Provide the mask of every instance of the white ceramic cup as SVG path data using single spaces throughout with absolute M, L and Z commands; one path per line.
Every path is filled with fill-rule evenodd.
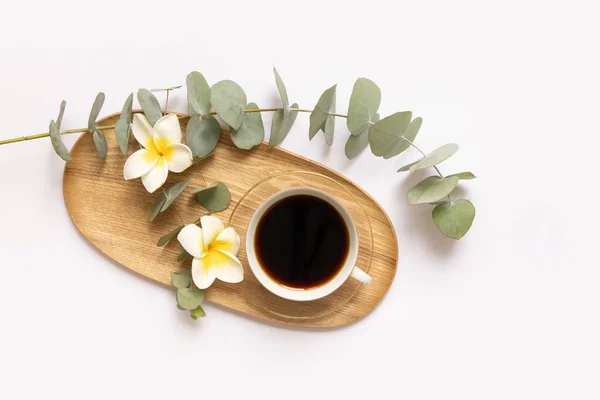
M 355 279 L 365 284 L 369 284 L 372 279 L 369 275 L 355 266 L 358 254 L 358 236 L 355 225 L 345 208 L 333 197 L 323 192 L 310 188 L 295 188 L 282 191 L 272 196 L 259 206 L 251 218 L 246 235 L 246 248 L 247 258 L 251 269 L 258 280 L 267 290 L 283 298 L 298 301 L 306 301 L 315 300 L 328 295 L 337 289 L 350 277 Z M 326 201 L 335 208 L 342 217 L 348 229 L 349 237 L 349 250 L 344 264 L 336 275 L 326 283 L 319 286 L 308 288 L 296 288 L 283 285 L 271 279 L 261 266 L 256 255 L 254 242 L 257 225 L 261 218 L 274 204 L 283 199 L 294 195 L 310 195 Z

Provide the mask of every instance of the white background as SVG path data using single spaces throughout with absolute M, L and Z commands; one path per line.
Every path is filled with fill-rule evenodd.
M 335 145 L 327 150 L 322 134 L 308 142 L 308 115 L 301 115 L 283 147 L 339 170 L 371 193 L 390 215 L 398 235 L 399 263 L 396 278 L 383 303 L 368 317 L 348 327 L 326 331 L 310 331 L 273 326 L 206 304 L 207 319 L 194 322 L 175 308 L 174 292 L 111 263 L 83 239 L 68 217 L 61 193 L 63 162 L 54 153 L 48 139 L 0 147 L 0 398 L 122 398 L 167 399 L 178 395 L 202 399 L 254 397 L 264 399 L 348 398 L 433 399 L 599 399 L 600 349 L 600 267 L 597 261 L 597 180 L 592 157 L 600 132 L 600 79 L 598 2 L 510 1 L 301 1 L 159 1 L 0 1 L 0 81 L 1 139 L 46 131 L 62 99 L 68 100 L 64 129 L 84 126 L 96 92 L 103 91 L 108 95 L 102 115 L 119 111 L 127 94 L 141 87 L 162 87 L 185 83 L 186 73 L 199 69 L 210 83 L 229 78 L 241 84 L 250 99 L 267 108 L 279 105 L 271 68 L 276 65 L 286 84 L 291 100 L 311 109 L 324 89 L 338 82 L 338 111 L 345 112 L 354 80 L 365 75 L 383 88 L 382 115 L 409 109 L 425 120 L 417 141 L 426 151 L 448 142 L 460 143 L 460 152 L 440 166 L 443 173 L 472 170 L 479 179 L 463 182 L 459 193 L 472 200 L 478 211 L 472 230 L 458 243 L 443 237 L 432 224 L 429 206 L 408 206 L 406 192 L 422 175 L 409 177 L 395 172 L 398 167 L 417 158 L 413 149 L 392 160 L 378 159 L 366 151 L 352 164 L 342 154 L 348 132 L 344 120 L 337 120 Z M 176 111 L 186 111 L 183 89 L 171 104 Z M 65 139 L 70 146 L 76 134 Z

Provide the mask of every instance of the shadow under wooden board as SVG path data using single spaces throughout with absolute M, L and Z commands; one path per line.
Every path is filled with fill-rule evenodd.
M 380 205 L 365 192 L 343 176 L 319 164 L 279 148 L 275 148 L 263 143 L 249 151 L 236 148 L 225 130 L 216 149 L 205 159 L 195 161 L 189 169 L 180 174 L 170 173 L 165 187 L 190 178 L 190 185 L 168 210 L 161 214 L 151 223 L 147 219 L 157 194 L 147 194 L 140 180 L 128 181 L 123 180 L 123 168 L 126 158 L 120 151 L 112 130 L 105 130 L 109 150 L 106 162 L 97 158 L 91 134 L 84 134 L 77 140 L 71 152 L 73 160 L 66 163 L 63 185 L 66 207 L 75 225 L 90 242 L 107 256 L 123 266 L 160 283 L 171 285 L 171 273 L 189 267 L 191 261 L 178 262 L 177 258 L 182 249 L 176 239 L 163 247 L 155 246 L 159 238 L 184 223 L 191 223 L 205 213 L 190 193 L 190 188 L 203 187 L 215 182 L 225 183 L 231 192 L 231 205 L 225 210 L 215 214 L 227 224 L 234 226 L 241 238 L 240 260 L 245 268 L 244 282 L 237 284 L 227 284 L 217 280 L 204 294 L 207 300 L 266 321 L 302 327 L 335 327 L 356 321 L 374 309 L 387 292 L 395 275 L 397 263 L 397 241 L 392 224 Z M 350 213 L 356 225 L 359 236 L 359 254 L 357 265 L 373 277 L 372 284 L 365 286 L 350 278 L 342 287 L 323 299 L 306 302 L 291 302 L 270 294 L 258 283 L 247 263 L 244 244 L 247 224 L 257 206 L 271 195 L 287 187 L 312 186 L 335 196 Z M 114 114 L 99 121 L 99 125 L 114 125 L 120 114 Z M 129 146 L 129 155 L 139 147 L 131 134 Z M 180 121 L 184 133 L 188 119 L 183 117 Z

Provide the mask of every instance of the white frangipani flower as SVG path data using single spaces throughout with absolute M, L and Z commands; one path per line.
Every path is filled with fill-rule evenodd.
M 136 139 L 144 148 L 133 153 L 127 160 L 124 166 L 124 179 L 129 180 L 141 177 L 143 184 L 147 191 L 151 193 L 157 190 L 165 183 L 169 171 L 179 173 L 191 166 L 193 158 L 191 150 L 185 145 L 181 144 L 182 134 L 178 118 L 176 114 L 169 114 L 159 119 L 153 127 L 144 114 L 133 114 L 132 133 Z
M 233 227 L 224 228 L 223 224 L 216 216 L 202 216 L 201 221 L 201 228 L 194 224 L 186 225 L 180 232 L 177 238 L 186 251 L 194 257 L 191 270 L 194 283 L 199 289 L 206 289 L 214 282 L 215 278 L 228 283 L 237 283 L 243 280 L 243 268 L 237 257 L 240 246 L 240 238 Z

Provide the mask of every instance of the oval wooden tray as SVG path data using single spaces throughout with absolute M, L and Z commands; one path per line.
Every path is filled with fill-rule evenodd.
M 126 182 L 123 178 L 123 166 L 126 159 L 120 152 L 112 131 L 105 131 L 109 150 L 108 158 L 104 162 L 97 158 L 91 134 L 83 134 L 71 149 L 73 160 L 65 165 L 63 185 L 65 203 L 71 218 L 84 237 L 107 256 L 123 266 L 160 283 L 171 286 L 171 272 L 182 269 L 182 264 L 176 260 L 180 249 L 175 243 L 160 248 L 155 245 L 159 238 L 184 222 L 192 222 L 204 213 L 194 200 L 187 189 L 166 212 L 160 214 L 152 223 L 148 222 L 148 215 L 157 194 L 148 194 L 139 180 Z M 223 182 L 230 188 L 232 199 L 230 207 L 216 215 L 224 221 L 228 221 L 240 200 L 258 183 L 276 175 L 290 171 L 303 171 L 323 175 L 336 181 L 355 197 L 368 217 L 372 236 L 368 273 L 374 278 L 370 286 L 359 285 L 341 304 L 331 304 L 331 311 L 312 318 L 289 318 L 266 310 L 251 300 L 252 293 L 248 293 L 248 286 L 227 284 L 218 281 L 205 292 L 207 300 L 266 321 L 305 327 L 335 327 L 356 321 L 374 309 L 388 290 L 395 275 L 397 262 L 397 241 L 392 224 L 380 205 L 365 192 L 340 174 L 314 162 L 279 148 L 275 148 L 263 143 L 250 151 L 237 149 L 231 141 L 227 131 L 223 131 L 220 142 L 214 152 L 206 158 L 197 162 L 182 174 L 170 174 L 166 186 L 187 179 L 191 180 L 189 187 L 202 187 L 214 182 Z M 99 125 L 112 125 L 118 120 L 119 114 L 114 114 L 99 121 Z M 246 280 L 251 272 L 247 267 L 245 256 L 241 250 L 240 259 L 245 268 Z M 130 155 L 136 145 L 131 134 Z M 184 133 L 188 118 L 180 120 Z M 336 302 L 340 300 L 327 297 L 324 301 Z

